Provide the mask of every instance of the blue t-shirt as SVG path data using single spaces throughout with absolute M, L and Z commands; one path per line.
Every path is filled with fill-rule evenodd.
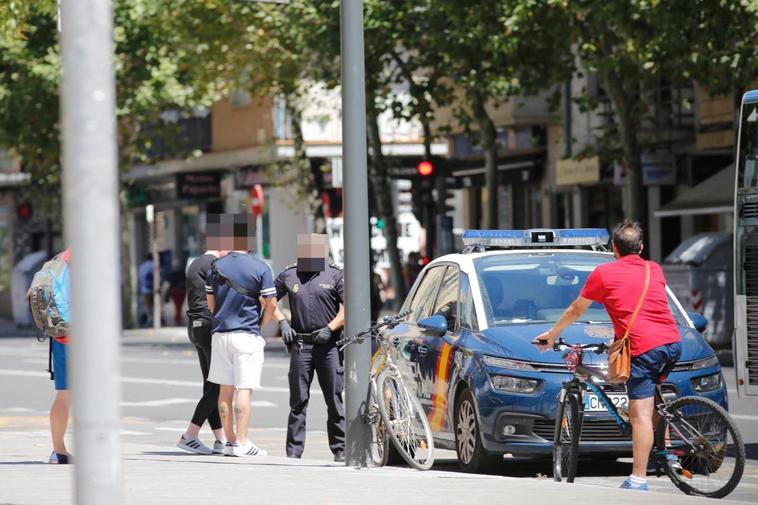
M 139 291 L 141 295 L 152 294 L 153 290 L 153 264 L 152 260 L 146 260 L 138 266 Z
M 255 255 L 233 252 L 215 261 L 216 268 L 225 277 L 234 281 L 258 296 L 250 297 L 242 294 L 222 283 L 210 268 L 207 277 L 206 292 L 215 295 L 216 308 L 213 315 L 212 332 L 244 332 L 259 335 L 260 331 L 261 308 L 259 297 L 267 298 L 276 296 L 276 290 L 273 283 L 272 273 L 269 267 Z

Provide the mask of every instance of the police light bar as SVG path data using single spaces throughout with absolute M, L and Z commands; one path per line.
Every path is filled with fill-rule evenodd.
M 463 243 L 467 246 L 476 245 L 498 247 L 545 247 L 568 246 L 604 246 L 608 244 L 610 238 L 607 230 L 600 228 L 583 228 L 579 229 L 542 229 L 520 230 L 465 230 L 463 236 Z

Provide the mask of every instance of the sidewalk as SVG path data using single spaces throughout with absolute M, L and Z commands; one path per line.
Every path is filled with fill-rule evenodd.
M 188 336 L 188 329 L 184 326 L 169 326 L 157 329 L 149 328 L 144 328 L 123 330 L 122 344 L 127 345 L 160 345 L 169 346 L 184 345 L 191 346 Z M 266 337 L 266 352 L 286 352 L 280 337 Z
M 404 468 L 356 469 L 321 460 L 293 460 L 281 457 L 254 459 L 191 455 L 157 446 L 124 442 L 122 460 L 124 505 L 206 504 L 210 503 L 237 504 L 305 504 L 470 503 L 494 504 L 507 503 L 538 505 L 604 503 L 623 505 L 646 503 L 665 503 L 669 505 L 714 503 L 706 499 L 673 494 L 641 493 L 590 485 L 556 483 L 549 479 L 537 480 L 436 471 L 420 472 Z M 0 459 L 0 502 L 18 505 L 58 505 L 73 501 L 73 467 L 49 465 L 29 460 L 30 447 L 23 438 L 0 433 L 0 445 L 3 449 Z M 745 503 L 723 500 L 718 503 L 731 504 Z

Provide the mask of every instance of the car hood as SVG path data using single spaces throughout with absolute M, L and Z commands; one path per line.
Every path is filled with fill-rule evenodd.
M 536 346 L 531 343 L 536 337 L 551 328 L 552 324 L 524 324 L 497 327 L 491 328 L 473 336 L 477 350 L 484 354 L 520 360 L 550 363 L 562 363 L 561 352 L 547 351 L 543 353 Z M 583 344 L 609 342 L 613 339 L 613 329 L 611 324 L 594 324 L 574 323 L 563 331 L 561 335 L 569 344 Z M 697 331 L 691 328 L 679 326 L 680 334 L 682 341 L 682 354 L 679 361 L 689 361 L 708 357 L 714 352 Z M 589 358 L 588 363 L 597 363 L 606 361 L 605 355 L 596 355 L 589 353 L 585 358 Z

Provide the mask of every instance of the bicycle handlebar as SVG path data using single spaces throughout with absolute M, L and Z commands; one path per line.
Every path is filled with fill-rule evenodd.
M 598 354 L 603 354 L 608 350 L 608 346 L 604 343 L 594 344 L 569 344 L 560 336 L 553 345 L 551 350 L 558 351 L 562 351 L 577 348 Z M 534 339 L 531 344 L 540 345 L 544 344 L 544 341 Z
M 391 328 L 397 326 L 408 315 L 413 311 L 408 310 L 398 313 L 397 315 L 386 318 L 383 322 L 378 322 L 366 329 L 351 336 L 344 337 L 337 342 L 337 345 L 342 348 L 357 341 L 361 341 L 366 337 L 374 334 L 384 328 Z

